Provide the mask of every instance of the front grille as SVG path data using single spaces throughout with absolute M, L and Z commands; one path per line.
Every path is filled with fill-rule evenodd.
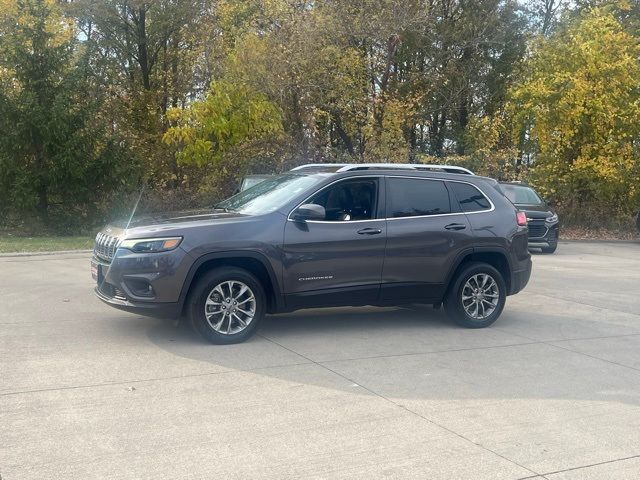
M 114 287 L 114 293 L 113 298 L 116 299 L 125 301 L 128 299 L 127 298 L 124 292 L 116 287 Z
M 529 238 L 539 238 L 544 237 L 547 233 L 547 228 L 545 225 L 544 220 L 538 221 L 534 220 L 528 222 L 528 234 Z
M 101 232 L 96 236 L 94 248 L 94 252 L 96 256 L 106 261 L 111 262 L 114 256 L 118 246 L 119 242 L 119 238 L 117 237 L 108 235 Z

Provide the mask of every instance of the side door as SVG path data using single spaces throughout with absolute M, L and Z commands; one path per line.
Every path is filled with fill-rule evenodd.
M 414 177 L 391 176 L 386 179 L 387 229 L 387 242 L 382 280 L 381 299 L 386 300 L 440 301 L 444 293 L 448 275 L 458 256 L 467 250 L 472 251 L 473 232 L 465 214 L 461 212 L 458 203 L 442 180 Z
M 384 177 L 366 176 L 340 180 L 325 187 L 302 203 L 322 206 L 326 213 L 324 220 L 314 220 L 298 221 L 293 219 L 296 209 L 289 215 L 284 234 L 284 258 L 283 283 L 287 305 L 292 308 L 339 305 L 362 305 L 378 300 L 386 238 L 386 223 L 383 217 L 384 207 Z

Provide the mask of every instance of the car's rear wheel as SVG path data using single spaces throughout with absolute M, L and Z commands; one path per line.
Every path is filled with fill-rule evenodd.
M 444 303 L 447 314 L 459 324 L 468 328 L 482 328 L 493 324 L 499 317 L 504 307 L 506 299 L 506 285 L 502 276 L 498 270 L 489 264 L 478 262 L 473 262 L 464 267 L 457 275 L 447 294 Z
M 262 286 L 257 278 L 249 272 L 243 269 L 232 267 L 220 267 L 208 272 L 198 281 L 190 295 L 189 312 L 191 323 L 194 329 L 212 343 L 221 344 L 229 344 L 242 342 L 252 336 L 265 313 L 266 307 L 266 297 Z

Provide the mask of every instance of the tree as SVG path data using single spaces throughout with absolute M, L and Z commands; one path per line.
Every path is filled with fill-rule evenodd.
M 559 18 L 563 11 L 567 9 L 569 1 L 565 0 L 532 0 L 526 4 L 526 6 L 531 20 L 535 29 L 545 36 L 549 35 L 559 23 Z
M 177 156 L 179 161 L 186 164 L 193 164 L 201 166 L 218 164 L 226 152 L 239 144 L 259 140 L 268 136 L 277 135 L 282 131 L 281 116 L 279 110 L 263 95 L 245 86 L 232 84 L 224 81 L 212 82 L 209 92 L 203 100 L 194 102 L 186 109 L 175 109 L 169 113 L 169 119 L 177 123 L 164 134 L 165 143 L 181 146 Z
M 207 46 L 215 36 L 215 24 L 212 18 L 212 2 L 204 0 L 71 0 L 66 8 L 76 18 L 85 47 L 91 53 L 88 57 L 89 66 L 101 83 L 102 90 L 109 93 L 109 105 L 105 112 L 130 144 L 130 154 L 144 166 L 148 182 L 153 186 L 161 188 L 177 188 L 183 184 L 184 171 L 176 161 L 174 152 L 162 142 L 162 137 L 169 125 L 165 116 L 169 109 L 183 106 L 203 93 L 210 81 Z
M 473 117 L 489 114 L 501 107 L 513 71 L 525 52 L 525 24 L 515 3 L 496 0 L 469 3 L 456 0 L 410 1 L 385 0 L 306 2 L 290 0 L 251 1 L 225 0 L 223 5 L 225 29 L 222 37 L 233 39 L 230 51 L 232 78 L 239 78 L 266 94 L 283 112 L 284 128 L 304 157 L 366 159 L 372 161 L 405 161 L 414 158 L 416 151 L 442 155 L 452 152 L 465 153 L 464 136 Z
M 540 40 L 525 68 L 521 82 L 512 88 L 510 109 L 517 125 L 516 134 L 524 131 L 534 150 L 523 152 L 534 157 L 535 181 L 545 195 L 555 198 L 574 220 L 598 225 L 612 218 L 619 218 L 637 210 L 638 204 L 640 153 L 637 146 L 640 139 L 640 47 L 637 40 L 628 34 L 612 14 L 599 9 L 585 12 L 570 25 L 547 40 Z
M 0 183 L 4 202 L 21 212 L 36 211 L 42 220 L 47 222 L 53 206 L 57 214 L 70 217 L 86 214 L 96 208 L 94 202 L 102 192 L 107 191 L 119 180 L 121 155 L 120 147 L 114 139 L 105 136 L 102 122 L 98 114 L 100 101 L 86 80 L 86 73 L 76 62 L 76 36 L 71 21 L 63 16 L 57 2 L 53 0 L 18 0 L 7 2 L 3 11 L 0 35 L 0 68 L 4 73 L 0 88 Z

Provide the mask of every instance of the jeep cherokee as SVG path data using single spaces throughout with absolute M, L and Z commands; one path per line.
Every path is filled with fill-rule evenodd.
M 310 164 L 266 180 L 216 205 L 212 210 L 186 215 L 141 218 L 129 223 L 111 224 L 97 235 L 91 266 L 98 298 L 114 307 L 139 314 L 176 318 L 186 315 L 195 329 L 213 343 L 237 343 L 252 336 L 265 314 L 313 307 L 410 304 L 414 303 L 443 304 L 448 314 L 464 327 L 479 328 L 492 324 L 502 312 L 507 296 L 519 292 L 528 282 L 532 267 L 527 245 L 526 217 L 506 198 L 495 180 L 474 175 L 461 167 L 375 164 Z

